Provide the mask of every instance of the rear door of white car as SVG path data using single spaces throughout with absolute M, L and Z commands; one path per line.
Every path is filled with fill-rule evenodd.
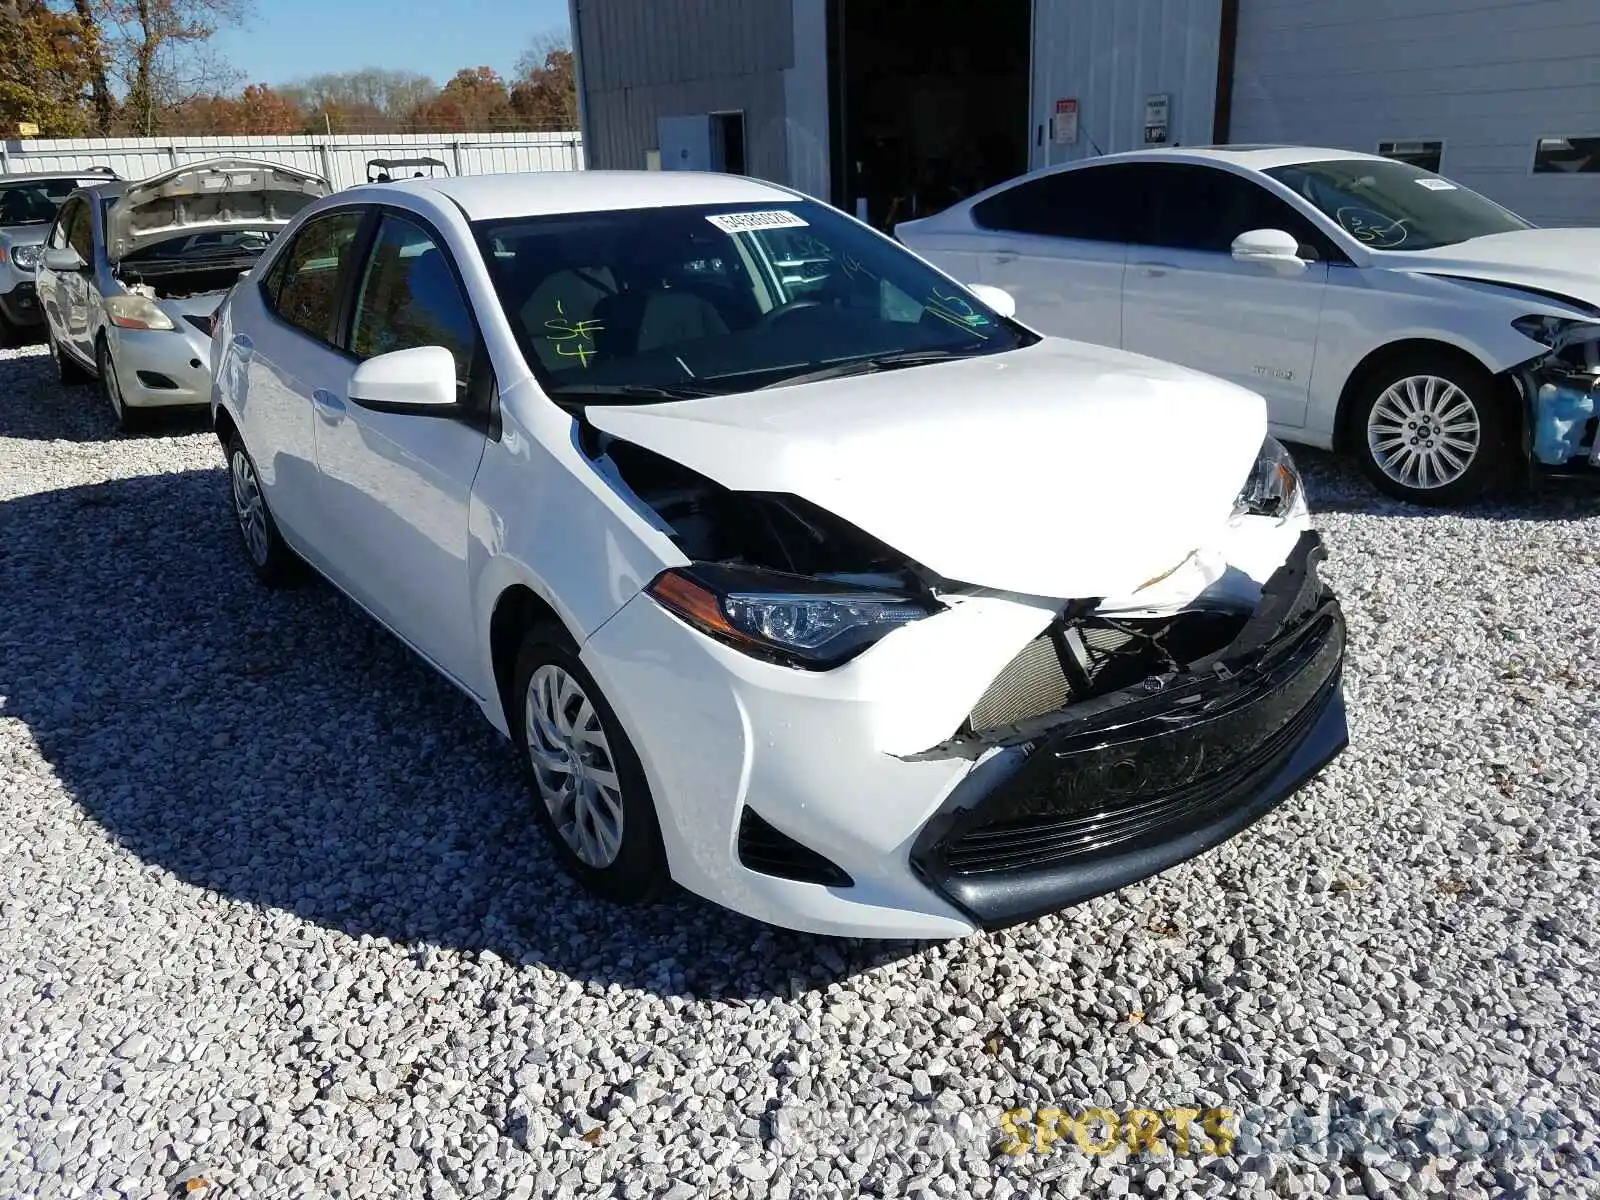
M 258 286 L 243 285 L 231 303 L 233 337 L 218 367 L 219 384 L 233 400 L 245 444 L 255 462 L 272 513 L 288 541 L 322 571 L 337 578 L 338 547 L 333 544 L 320 499 L 312 395 L 319 387 L 340 386 L 351 370 L 348 357 L 336 347 L 342 282 L 356 253 L 357 238 L 368 218 L 368 208 L 337 209 L 308 220 L 270 266 Z
M 1019 319 L 1047 334 L 1115 347 L 1122 341 L 1122 297 L 1126 251 L 1123 220 L 1128 205 L 1126 164 L 1106 164 L 1028 178 L 973 205 L 973 224 L 984 233 L 985 251 L 979 262 L 980 282 L 1004 288 L 1017 300 Z
M 317 501 L 340 582 L 350 594 L 443 671 L 476 694 L 483 694 L 484 682 L 473 677 L 478 659 L 468 577 L 469 509 L 473 483 L 486 446 L 486 422 L 467 414 L 474 383 L 493 382 L 471 309 L 447 243 L 419 215 L 384 208 L 349 277 L 339 344 L 345 351 L 336 370 L 319 379 L 311 396 L 320 480 Z M 444 346 L 455 356 L 463 410 L 379 410 L 348 399 L 349 380 L 360 362 L 377 355 L 422 346 Z
M 1331 241 L 1290 205 L 1244 175 L 1200 164 L 1130 163 L 1135 193 L 1145 202 L 1133 211 L 1137 222 L 1130 240 L 1122 305 L 1122 345 L 1127 349 L 1201 370 L 1260 392 L 1267 399 L 1270 421 L 1288 429 L 1304 425 L 1330 259 L 1343 259 Z M 1282 229 L 1300 241 L 1303 267 L 1236 261 L 1230 250 L 1237 235 L 1256 229 Z

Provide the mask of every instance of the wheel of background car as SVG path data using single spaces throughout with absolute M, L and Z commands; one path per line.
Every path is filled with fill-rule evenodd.
M 788 301 L 769 311 L 762 319 L 764 324 L 770 325 L 775 324 L 793 314 L 805 310 L 823 307 L 821 302 L 815 299 L 806 297 L 800 297 Z
M 125 402 L 116 370 L 107 342 L 101 340 L 97 347 L 97 360 L 100 389 L 110 408 L 117 428 L 124 432 L 134 432 L 141 426 L 143 414 L 137 410 L 129 408 Z
M 1397 360 L 1365 380 L 1354 417 L 1354 446 L 1363 470 L 1383 492 L 1418 505 L 1444 507 L 1473 501 L 1502 473 L 1510 458 L 1510 432 L 1505 406 L 1496 399 L 1493 377 L 1482 368 L 1449 354 L 1419 353 Z
M 49 353 L 56 366 L 60 382 L 65 386 L 82 386 L 92 381 L 91 375 L 75 360 L 61 350 L 52 335 L 47 332 L 46 339 Z
M 643 770 L 614 713 L 561 628 L 542 624 L 526 634 L 517 659 L 510 724 L 522 757 L 536 817 L 567 869 L 594 894 L 619 903 L 645 903 L 660 897 L 670 882 L 655 809 Z
M 235 433 L 229 439 L 225 448 L 233 511 L 247 560 L 259 581 L 269 588 L 281 588 L 297 584 L 304 576 L 304 564 L 282 539 L 266 501 L 255 466 L 239 435 Z

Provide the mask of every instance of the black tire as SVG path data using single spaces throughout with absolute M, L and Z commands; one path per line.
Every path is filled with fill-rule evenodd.
M 259 581 L 266 587 L 275 589 L 291 587 L 303 581 L 306 573 L 305 564 L 283 540 L 262 491 L 255 465 L 236 431 L 229 438 L 225 448 L 231 505 L 246 560 Z M 252 531 L 253 514 L 248 521 L 245 510 L 248 494 L 253 492 L 261 524 Z
M 1393 497 L 1419 506 L 1447 508 L 1471 503 L 1504 478 L 1512 461 L 1515 424 L 1490 372 L 1467 359 L 1445 353 L 1420 352 L 1397 359 L 1365 378 L 1353 406 L 1348 442 L 1363 471 L 1376 487 Z M 1475 423 L 1476 434 L 1464 431 L 1467 423 Z M 1476 437 L 1470 453 L 1462 446 Z
M 84 386 L 93 382 L 93 376 L 72 357 L 60 349 L 53 336 L 47 332 L 46 341 L 49 353 L 55 363 L 61 384 L 69 387 Z
M 524 769 L 535 816 L 565 868 L 592 893 L 618 904 L 645 904 L 661 898 L 671 885 L 655 807 L 640 762 L 609 703 L 581 661 L 569 636 L 558 626 L 541 623 L 526 633 L 517 656 L 508 722 Z M 575 783 L 573 789 L 607 776 L 606 761 L 619 784 L 621 828 L 615 855 L 608 863 L 586 862 L 569 838 L 583 840 L 582 832 L 564 833 L 551 807 L 534 755 L 537 731 L 530 737 L 527 718 L 529 693 L 537 674 L 546 668 L 563 673 L 581 688 L 579 699 L 589 703 L 606 745 L 584 744 L 583 784 Z M 572 772 L 544 769 L 546 778 L 573 779 Z M 575 802 L 569 830 L 577 831 L 583 822 Z M 569 706 L 569 716 L 584 711 L 576 701 Z M 582 828 L 594 830 L 594 820 Z
M 102 338 L 97 344 L 97 365 L 100 391 L 110 410 L 117 428 L 124 433 L 133 433 L 145 428 L 147 414 L 126 404 L 122 396 L 116 368 L 109 351 L 109 344 Z

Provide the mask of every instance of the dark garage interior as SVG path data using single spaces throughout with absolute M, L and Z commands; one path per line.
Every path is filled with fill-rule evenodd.
M 928 214 L 1028 169 L 1031 0 L 992 0 L 981 8 L 951 0 L 831 0 L 829 7 L 829 62 L 833 161 L 833 203 L 854 214 L 864 198 L 869 222 L 880 228 Z

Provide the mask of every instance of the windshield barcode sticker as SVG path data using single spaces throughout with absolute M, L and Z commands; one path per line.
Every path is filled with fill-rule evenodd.
M 1423 178 L 1415 181 L 1421 186 L 1431 191 L 1456 190 L 1456 185 L 1444 179 L 1438 178 Z
M 781 210 L 767 210 L 762 211 L 707 215 L 706 219 L 719 229 L 731 234 L 764 230 L 808 227 L 808 222 L 789 211 Z

